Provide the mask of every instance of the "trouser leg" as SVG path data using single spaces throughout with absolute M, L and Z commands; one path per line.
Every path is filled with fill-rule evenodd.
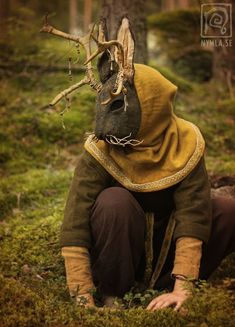
M 235 250 L 235 200 L 226 198 L 219 197 L 212 200 L 212 218 L 213 216 L 211 234 L 208 243 L 203 245 L 202 257 L 201 261 L 200 272 L 200 279 L 207 279 L 212 273 L 219 265 L 224 258 Z
M 91 254 L 93 279 L 101 293 L 106 295 L 123 296 L 125 292 L 129 291 L 134 284 L 137 271 L 142 257 L 144 253 L 145 231 L 145 213 L 130 192 L 122 188 L 116 187 L 112 187 L 104 190 L 98 197 L 93 208 L 90 219 L 91 228 L 93 239 L 93 245 Z

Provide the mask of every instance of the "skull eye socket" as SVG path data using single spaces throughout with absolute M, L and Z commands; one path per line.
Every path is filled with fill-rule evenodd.
M 124 106 L 124 101 L 119 99 L 120 100 L 116 100 L 112 102 L 110 106 L 110 110 L 112 111 L 120 109 Z

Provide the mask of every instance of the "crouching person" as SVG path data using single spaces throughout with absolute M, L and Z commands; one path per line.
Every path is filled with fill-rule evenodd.
M 145 65 L 135 64 L 133 85 L 126 83 L 127 93 L 121 93 L 117 99 L 106 101 L 112 89 L 111 77 L 101 76 L 103 88 L 98 97 L 98 104 L 95 136 L 90 136 L 85 143 L 85 149 L 78 161 L 66 205 L 60 240 L 66 268 L 67 283 L 71 296 L 76 298 L 79 305 L 95 306 L 92 291 L 95 287 L 102 294 L 105 304 L 110 304 L 112 297 L 121 297 L 133 287 L 136 281 L 142 281 L 147 287 L 159 289 L 169 289 L 168 293 L 157 297 L 150 302 L 147 309 L 154 310 L 174 305 L 177 311 L 190 294 L 185 289 L 185 280 L 189 278 L 194 280 L 207 279 L 225 257 L 234 250 L 235 200 L 220 198 L 210 200 L 210 187 L 204 161 L 204 140 L 198 128 L 189 122 L 179 118 L 174 114 L 172 102 L 177 88 L 155 70 Z
M 195 280 L 199 278 L 207 279 L 220 263 L 225 256 L 234 251 L 235 219 L 235 201 L 222 198 L 210 199 L 210 187 L 204 161 L 205 142 L 199 130 L 195 125 L 176 116 L 173 110 L 173 102 L 177 88 L 157 71 L 147 66 L 133 63 L 134 43 L 127 18 L 123 18 L 115 42 L 102 44 L 104 50 L 111 44 L 116 45 L 115 51 L 105 50 L 98 62 L 98 68 L 101 85 L 92 84 L 98 91 L 96 106 L 96 123 L 94 135 L 90 136 L 85 143 L 84 150 L 78 161 L 66 205 L 60 240 L 66 268 L 67 281 L 71 296 L 76 298 L 78 304 L 94 306 L 92 291 L 96 286 L 106 305 L 112 303 L 112 297 L 121 297 L 133 287 L 136 281 L 144 283 L 146 287 L 170 290 L 165 294 L 157 297 L 150 302 L 147 309 L 154 310 L 174 305 L 177 311 L 190 294 L 185 289 L 185 280 L 189 278 Z M 105 41 L 104 28 L 100 25 L 98 39 Z

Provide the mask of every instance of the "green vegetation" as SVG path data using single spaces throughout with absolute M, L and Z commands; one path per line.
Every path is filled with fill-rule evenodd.
M 61 90 L 70 84 L 66 73 L 41 70 L 27 71 L 27 64 L 25 69 L 1 70 L 0 109 L 0 292 L 0 327 L 57 326 L 134 326 L 186 326 L 190 327 L 223 326 L 234 326 L 234 298 L 230 295 L 234 273 L 233 257 L 228 258 L 214 277 L 212 284 L 204 284 L 195 290 L 195 297 L 187 303 L 184 313 L 180 314 L 168 309 L 153 313 L 147 313 L 144 307 L 155 293 L 150 291 L 144 294 L 128 293 L 119 307 L 127 310 L 90 309 L 78 308 L 71 302 L 66 288 L 64 267 L 58 243 L 58 238 L 66 196 L 77 157 L 81 151 L 85 133 L 92 131 L 93 126 L 95 94 L 87 87 L 79 90 L 71 99 L 71 108 L 64 114 L 63 121 L 60 114 L 65 108 L 65 103 L 58 104 L 54 109 L 47 107 L 50 100 Z M 234 100 L 229 100 L 223 86 L 210 83 L 202 85 L 193 83 L 165 67 L 159 67 L 160 71 L 180 87 L 176 102 L 176 112 L 181 116 L 194 122 L 199 125 L 207 141 L 207 164 L 210 172 L 214 174 L 231 174 L 235 172 L 234 141 Z M 30 63 L 39 58 L 40 53 L 54 54 L 59 47 L 57 41 L 44 42 L 40 39 L 40 47 L 34 48 L 36 59 L 27 53 L 26 58 Z M 64 63 L 71 46 L 67 44 L 59 63 Z M 79 80 L 82 75 L 73 73 L 73 79 Z M 15 58 L 17 62 L 23 64 L 24 60 Z M 46 56 L 44 62 L 51 59 Z
M 173 72 L 169 67 L 156 65 L 154 61 L 153 61 L 149 63 L 152 67 L 156 69 L 169 80 L 173 83 L 178 87 L 179 92 L 183 91 L 183 92 L 187 93 L 193 90 L 193 86 L 192 82 L 189 81 L 183 77 Z
M 163 53 L 167 54 L 172 69 L 177 73 L 193 81 L 207 81 L 211 79 L 212 75 L 212 52 L 204 49 L 200 45 L 200 10 L 195 8 L 184 10 L 177 10 L 157 13 L 149 16 L 148 20 L 148 24 L 151 30 L 156 34 L 158 42 Z

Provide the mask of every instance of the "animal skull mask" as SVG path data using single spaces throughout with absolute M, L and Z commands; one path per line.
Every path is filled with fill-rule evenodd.
M 53 34 L 73 41 L 83 46 L 86 52 L 86 61 L 84 64 L 86 67 L 86 77 L 78 83 L 60 93 L 50 104 L 54 105 L 69 94 L 83 85 L 88 84 L 97 92 L 96 105 L 96 123 L 94 137 L 95 140 L 104 140 L 111 144 L 124 146 L 129 145 L 135 146 L 142 142 L 135 139 L 140 127 L 141 117 L 141 113 L 140 104 L 134 84 L 134 64 L 133 60 L 134 56 L 134 40 L 129 25 L 129 20 L 124 16 L 117 32 L 117 39 L 106 41 L 106 29 L 105 22 L 101 21 L 99 25 L 97 38 L 93 34 L 93 28 L 85 37 L 79 37 L 62 32 L 49 25 L 46 18 L 45 23 L 41 31 Z M 97 65 L 101 84 L 96 81 L 93 72 L 91 62 L 99 53 L 102 53 Z M 98 48 L 94 54 L 91 54 L 90 43 L 92 37 L 96 43 Z

